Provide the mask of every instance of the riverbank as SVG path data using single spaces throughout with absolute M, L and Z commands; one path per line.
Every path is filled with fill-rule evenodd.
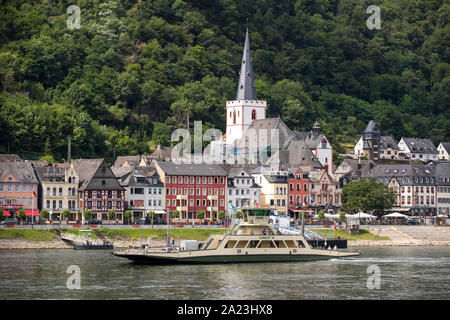
M 348 240 L 347 247 L 410 247 L 415 246 L 422 247 L 435 246 L 450 247 L 450 241 L 424 240 Z M 71 249 L 73 248 L 59 239 L 55 239 L 51 241 L 32 241 L 17 239 L 0 239 L 0 249 Z M 117 240 L 113 242 L 115 248 L 132 248 L 141 247 L 142 245 L 146 245 L 151 248 L 161 248 L 166 246 L 166 240 L 147 238 L 149 239 L 127 240 Z M 175 246 L 179 246 L 179 240 L 175 240 Z
M 431 246 L 450 246 L 450 228 L 442 227 L 418 226 L 407 227 L 389 226 L 380 226 L 378 227 L 370 227 L 370 231 L 362 229 L 360 235 L 347 235 L 341 230 L 323 229 L 313 230 L 330 239 L 337 236 L 347 239 L 349 247 L 380 247 L 395 246 L 399 247 L 416 246 L 424 247 Z M 0 249 L 71 249 L 72 247 L 66 244 L 59 238 L 54 230 L 6 229 L 0 229 Z M 167 239 L 167 230 L 161 229 L 111 229 L 95 229 L 113 244 L 115 248 L 132 248 L 146 246 L 153 248 L 165 247 Z M 212 233 L 225 233 L 226 229 L 187 229 L 180 228 L 171 230 L 171 234 L 175 239 L 175 245 L 178 246 L 180 239 L 189 239 L 203 241 Z M 94 231 L 91 236 L 97 238 Z
M 450 241 L 430 240 L 418 240 L 411 239 L 407 240 L 348 240 L 347 245 L 349 247 L 406 247 L 419 246 L 417 247 L 440 246 L 450 246 Z

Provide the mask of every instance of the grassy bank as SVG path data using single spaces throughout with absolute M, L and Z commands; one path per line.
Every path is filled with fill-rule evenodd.
M 337 238 L 339 237 L 343 239 L 352 240 L 390 240 L 389 237 L 379 236 L 373 234 L 366 230 L 362 229 L 360 229 L 360 234 L 358 235 L 351 235 L 347 234 L 344 230 L 339 230 L 333 231 L 335 230 L 321 229 L 311 229 L 311 231 L 315 232 L 322 235 L 323 236 L 329 238 Z
M 49 230 L 27 229 L 0 229 L 0 239 L 14 239 L 30 241 L 52 241 L 56 234 L 53 230 Z
M 103 229 L 99 229 L 100 232 L 107 237 L 112 240 L 134 240 L 142 238 L 165 239 L 167 238 L 167 229 L 109 229 L 105 228 Z M 171 229 L 171 235 L 176 239 L 205 240 L 211 234 L 223 233 L 226 232 L 226 229 L 202 229 Z

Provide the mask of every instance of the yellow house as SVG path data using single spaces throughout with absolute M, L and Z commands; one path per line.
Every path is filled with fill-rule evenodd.
M 73 163 L 59 163 L 59 164 L 37 167 L 35 169 L 42 188 L 42 208 L 47 210 L 51 215 L 50 219 L 55 220 L 63 220 L 62 213 L 66 209 L 71 212 L 70 216 L 67 220 L 71 221 L 80 220 L 81 216 L 78 211 L 78 205 L 77 201 L 78 197 L 78 185 L 79 179 L 78 175 L 74 169 Z
M 255 183 L 261 186 L 261 207 L 270 207 L 276 209 L 280 213 L 288 214 L 288 171 L 274 170 L 270 168 L 261 166 L 250 172 L 255 179 Z

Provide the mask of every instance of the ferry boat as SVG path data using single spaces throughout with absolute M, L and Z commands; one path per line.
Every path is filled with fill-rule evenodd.
M 235 263 L 270 262 L 286 262 L 319 260 L 348 257 L 359 255 L 359 252 L 327 249 L 312 248 L 302 235 L 283 235 L 271 223 L 270 214 L 273 210 L 269 208 L 247 208 L 243 210 L 243 221 L 232 226 L 225 234 L 211 235 L 200 248 L 192 250 L 181 250 L 177 248 L 164 249 L 160 251 L 154 251 L 147 249 L 137 249 L 119 250 L 112 252 L 115 256 L 129 259 L 136 263 L 149 264 L 175 264 L 179 263 L 188 264 Z

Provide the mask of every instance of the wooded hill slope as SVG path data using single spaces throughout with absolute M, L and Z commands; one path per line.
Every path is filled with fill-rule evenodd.
M 0 154 L 9 151 L 27 158 L 47 157 L 61 160 L 67 156 L 67 137 L 71 136 L 73 157 L 106 157 L 111 163 L 113 156 L 149 153 L 159 143 L 169 145 L 172 129 L 186 126 L 187 115 L 192 126 L 194 120 L 202 120 L 205 128 L 225 129 L 225 102 L 235 98 L 247 18 L 256 79 L 257 97 L 268 101 L 268 117 L 280 116 L 290 128 L 309 131 L 317 119 L 338 152 L 355 143 L 369 120 L 375 119 L 383 135 L 429 138 L 437 145 L 440 141 L 450 141 L 450 40 L 450 1 L 446 0 L 201 0 L 192 1 L 172 0 L 137 0 L 1 1 L 0 16 L 0 72 L 1 82 L 0 105 Z M 365 23 L 370 15 L 365 10 L 371 5 L 379 5 L 381 9 L 381 29 L 369 30 Z M 69 29 L 67 9 L 73 3 L 81 8 L 80 29 Z

